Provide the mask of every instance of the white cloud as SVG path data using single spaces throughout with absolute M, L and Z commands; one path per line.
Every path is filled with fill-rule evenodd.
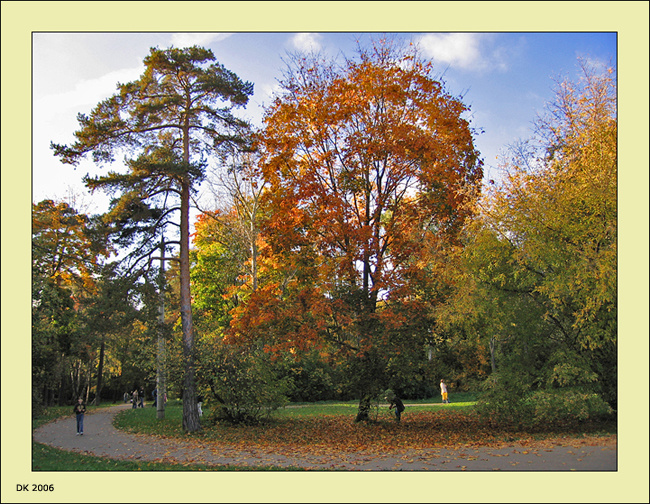
M 589 69 L 590 67 L 599 72 L 605 72 L 611 67 L 616 67 L 612 60 L 607 61 L 603 59 L 595 57 L 591 55 L 587 54 L 577 53 L 577 58 L 581 58 Z M 576 63 L 576 68 L 579 66 L 577 61 Z M 582 76 L 582 72 L 580 70 L 579 75 Z
M 419 45 L 425 55 L 433 59 L 434 63 L 446 65 L 458 69 L 469 71 L 481 72 L 489 70 L 497 70 L 503 73 L 509 69 L 509 62 L 521 55 L 526 43 L 525 39 L 521 38 L 515 41 L 510 41 L 508 45 L 498 44 L 498 35 L 487 33 L 432 33 L 422 36 L 419 40 Z
M 142 74 L 144 70 L 144 65 L 139 67 L 120 69 L 105 74 L 97 78 L 82 80 L 76 84 L 74 90 L 54 95 L 49 95 L 39 98 L 35 103 L 41 111 L 50 108 L 59 112 L 64 107 L 78 109 L 80 113 L 84 107 L 93 106 L 117 92 L 117 83 L 126 83 L 138 79 Z
M 182 48 L 183 47 L 188 47 L 196 45 L 203 46 L 226 39 L 232 35 L 232 33 L 213 32 L 209 33 L 202 32 L 198 33 L 174 33 L 171 39 L 171 44 L 176 47 Z
M 144 64 L 135 67 L 127 68 L 120 68 L 105 74 L 95 79 L 82 81 L 76 86 L 75 93 L 88 94 L 97 93 L 95 94 L 110 95 L 116 93 L 117 83 L 125 83 L 139 78 L 144 71 Z
M 322 46 L 319 40 L 323 37 L 319 34 L 315 33 L 298 33 L 290 40 L 290 44 L 299 51 L 303 52 L 307 52 L 316 51 L 320 50 Z
M 80 194 L 86 191 L 80 177 L 86 173 L 97 174 L 99 169 L 90 161 L 84 160 L 77 169 L 62 164 L 59 159 L 55 158 L 49 143 L 69 144 L 75 141 L 73 134 L 79 127 L 76 117 L 79 112 L 88 114 L 98 103 L 115 94 L 118 82 L 125 83 L 138 79 L 144 70 L 143 66 L 125 68 L 113 71 L 96 78 L 79 80 L 75 86 L 67 92 L 35 95 L 33 103 L 33 132 L 32 139 L 33 173 L 34 179 L 32 187 L 34 201 L 39 201 L 46 197 L 61 199 L 71 192 Z
M 271 101 L 277 93 L 281 91 L 281 85 L 277 82 L 269 82 L 260 84 L 260 99 L 263 103 L 267 103 Z
M 430 57 L 436 62 L 449 64 L 451 66 L 466 69 L 480 68 L 484 65 L 482 58 L 480 47 L 481 34 L 469 33 L 451 33 L 437 34 L 426 34 L 420 40 L 420 46 L 425 54 Z

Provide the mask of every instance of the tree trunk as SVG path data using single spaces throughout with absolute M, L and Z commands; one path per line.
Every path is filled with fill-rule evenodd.
M 491 369 L 493 373 L 496 371 L 495 358 L 495 352 L 496 340 L 493 335 L 490 339 L 489 344 L 490 351 Z
M 90 370 L 92 369 L 92 363 L 88 361 L 88 364 L 85 383 L 86 381 L 85 388 L 86 388 L 85 395 L 85 400 L 86 404 L 89 404 L 90 391 L 91 387 L 91 374 Z
M 98 367 L 98 371 L 96 393 L 96 398 L 95 402 L 98 407 L 101 401 L 101 396 L 102 380 L 104 359 L 105 349 L 105 343 L 103 339 L 102 339 L 100 347 L 100 351 Z
M 355 418 L 355 422 L 366 421 L 370 421 L 370 415 L 372 395 L 369 393 L 364 393 L 361 398 L 359 403 L 359 407 L 357 415 Z
M 380 385 L 383 373 L 380 369 L 381 365 L 374 350 L 365 351 L 359 362 L 359 383 L 360 397 L 359 408 L 354 422 L 370 420 L 371 403 L 374 396 Z M 360 342 L 361 343 L 361 335 L 365 334 L 367 339 L 374 343 L 377 331 L 376 323 L 373 319 L 373 315 L 376 310 L 376 293 L 372 293 L 365 289 L 369 287 L 370 267 L 368 262 L 364 267 L 364 271 L 368 273 L 364 276 L 364 288 L 361 303 L 362 314 L 360 318 L 359 328 Z
M 180 302 L 183 349 L 185 364 L 185 370 L 183 384 L 183 429 L 188 432 L 194 432 L 201 429 L 196 399 L 194 369 L 194 345 L 191 303 L 190 279 L 189 242 L 189 226 L 190 188 L 188 182 L 184 181 L 182 185 L 181 196 L 180 255 Z
M 252 290 L 256 291 L 258 287 L 258 250 L 256 241 L 257 237 L 256 227 L 254 220 L 254 213 L 251 217 L 251 263 L 252 285 Z
M 160 281 L 160 304 L 159 309 L 160 311 L 157 356 L 157 367 L 156 396 L 157 418 L 162 421 L 165 417 L 165 403 L 164 399 L 166 391 L 165 374 L 165 306 L 165 278 L 164 274 L 165 270 L 165 242 L 163 236 L 161 243 Z

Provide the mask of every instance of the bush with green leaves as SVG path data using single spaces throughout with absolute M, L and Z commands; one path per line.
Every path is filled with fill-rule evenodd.
M 587 393 L 572 389 L 560 389 L 558 390 L 540 390 L 531 394 L 524 399 L 525 409 L 529 411 L 532 416 L 528 419 L 533 427 L 539 426 L 576 425 L 587 420 L 604 417 L 612 413 L 611 407 L 598 395 L 594 393 Z
M 316 352 L 296 352 L 295 355 L 287 355 L 278 361 L 276 367 L 280 376 L 284 377 L 290 381 L 291 385 L 288 397 L 291 402 L 311 402 L 338 399 L 336 384 L 339 379 L 333 367 Z
M 481 416 L 502 427 L 523 428 L 531 430 L 559 427 L 573 427 L 590 420 L 599 420 L 612 415 L 613 410 L 598 394 L 591 392 L 586 392 L 576 388 L 566 388 L 564 389 L 543 389 L 517 394 L 508 394 L 506 389 L 488 391 L 482 395 L 477 404 L 477 411 Z
M 267 419 L 274 410 L 288 403 L 287 395 L 292 384 L 288 377 L 280 377 L 270 361 L 270 357 L 262 351 L 254 348 L 225 344 L 219 344 L 211 356 L 209 366 L 204 362 L 201 368 L 204 375 L 198 380 L 211 391 L 210 400 L 205 403 L 206 409 L 211 409 L 213 420 L 226 420 L 233 423 L 255 424 Z

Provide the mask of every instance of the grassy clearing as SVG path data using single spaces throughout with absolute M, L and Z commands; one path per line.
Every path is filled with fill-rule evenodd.
M 354 402 L 326 402 L 315 404 L 296 404 L 280 409 L 266 422 L 260 425 L 243 426 L 215 420 L 210 413 L 208 405 L 204 403 L 203 430 L 192 434 L 183 433 L 181 425 L 182 409 L 180 403 L 170 403 L 163 421 L 157 420 L 155 410 L 128 410 L 120 413 L 116 420 L 117 427 L 128 431 L 195 441 L 199 443 L 212 442 L 271 450 L 277 452 L 282 450 L 331 451 L 356 451 L 363 450 L 380 453 L 388 449 L 456 448 L 474 446 L 499 446 L 505 443 L 555 442 L 559 439 L 578 441 L 615 434 L 615 426 L 583 424 L 578 431 L 569 429 L 526 432 L 495 428 L 479 418 L 474 411 L 475 397 L 457 394 L 455 402 L 445 405 L 429 401 L 407 402 L 401 423 L 395 422 L 394 414 L 383 404 L 371 416 L 374 421 L 367 423 L 354 423 L 358 403 Z
M 151 408 L 125 410 L 118 415 L 115 423 L 116 427 L 130 432 L 164 436 L 169 437 L 186 437 L 181 427 L 182 411 L 182 404 L 179 399 L 167 402 L 165 419 L 158 421 L 156 410 Z M 274 412 L 272 417 L 268 422 L 258 428 L 266 429 L 291 420 L 302 420 L 301 424 L 308 424 L 305 419 L 336 416 L 341 423 L 352 422 L 358 410 L 358 401 L 322 401 L 313 403 L 293 403 Z M 460 412 L 470 412 L 476 403 L 476 395 L 471 393 L 458 393 L 454 403 L 443 405 L 440 398 L 427 400 L 405 401 L 406 407 L 403 418 L 412 413 L 435 412 L 442 416 Z M 374 421 L 392 423 L 394 419 L 394 412 L 388 410 L 388 403 L 380 403 L 374 407 L 371 416 Z M 227 423 L 218 423 L 214 426 L 210 413 L 210 403 L 204 403 L 203 408 L 206 413 L 202 423 L 206 426 L 204 430 L 214 430 L 220 428 L 229 428 Z M 234 430 L 252 429 L 256 426 L 232 426 Z
M 293 403 L 286 407 L 279 409 L 273 416 L 280 418 L 302 417 L 328 415 L 344 415 L 355 416 L 358 408 L 358 401 L 339 402 L 335 401 L 322 401 L 311 403 Z M 455 411 L 471 409 L 476 403 L 478 396 L 474 393 L 467 392 L 454 394 L 453 403 L 443 405 L 440 397 L 416 400 L 405 400 L 404 402 L 407 407 L 406 413 L 411 412 L 436 411 L 441 408 L 448 411 Z M 391 417 L 395 414 L 388 411 L 388 403 L 382 402 L 373 406 L 373 418 Z

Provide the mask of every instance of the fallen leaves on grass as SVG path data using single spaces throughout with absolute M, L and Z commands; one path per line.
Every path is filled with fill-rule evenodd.
M 306 453 L 325 457 L 334 453 L 354 453 L 361 455 L 375 456 L 387 453 L 403 453 L 409 462 L 413 459 L 408 450 L 433 449 L 437 448 L 458 450 L 466 458 L 468 450 L 484 447 L 498 448 L 520 446 L 525 454 L 539 449 L 595 443 L 596 439 L 602 442 L 603 437 L 581 438 L 576 439 L 555 436 L 549 432 L 547 439 L 540 439 L 540 433 L 533 435 L 523 432 L 512 432 L 500 431 L 483 423 L 476 415 L 457 413 L 452 416 L 435 411 L 411 413 L 399 423 L 381 421 L 374 423 L 355 423 L 348 415 L 327 415 L 315 417 L 276 419 L 266 424 L 246 427 L 222 423 L 205 427 L 201 433 L 184 440 L 192 443 L 205 444 L 215 444 L 223 449 L 243 450 L 249 453 L 256 450 L 266 452 L 270 450 L 277 455 L 294 456 L 298 453 Z M 616 444 L 616 436 L 610 436 L 607 442 Z

